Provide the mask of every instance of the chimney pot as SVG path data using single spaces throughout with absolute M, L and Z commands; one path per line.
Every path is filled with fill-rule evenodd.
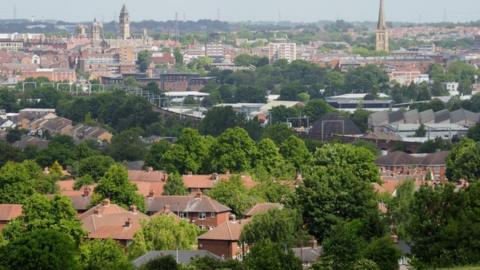
M 133 204 L 133 205 L 130 206 L 130 211 L 134 213 L 137 213 L 138 208 L 137 207 L 137 206 Z
M 83 197 L 88 197 L 90 194 L 90 188 L 91 187 L 87 186 L 84 188 Z
M 147 170 L 149 172 L 153 172 L 154 168 L 153 170 L 153 167 L 148 167 Z
M 103 200 L 103 203 L 102 201 L 103 206 L 109 206 L 110 204 L 110 199 L 107 198 Z
M 126 223 L 125 221 L 124 227 L 128 227 L 127 228 L 131 226 L 131 218 L 127 218 Z
M 148 196 L 149 197 L 154 197 L 154 193 L 153 189 L 150 189 Z

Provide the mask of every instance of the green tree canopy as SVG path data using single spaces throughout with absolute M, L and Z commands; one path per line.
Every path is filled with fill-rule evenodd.
M 189 194 L 184 184 L 182 176 L 178 173 L 172 173 L 170 174 L 169 174 L 167 182 L 164 187 L 163 195 L 171 196 L 176 195 L 185 195 Z
M 452 181 L 457 181 L 463 179 L 470 181 L 477 181 L 480 176 L 480 167 L 477 165 L 480 164 L 480 145 L 474 141 L 470 139 L 463 139 L 459 144 L 454 145 L 446 160 L 447 170 L 446 174 L 448 179 Z
M 101 240 L 89 240 L 84 242 L 80 247 L 80 262 L 83 270 L 111 270 L 124 269 L 126 270 L 133 269 L 133 267 L 129 261 L 122 247 L 115 241 L 111 239 Z
M 248 170 L 252 167 L 257 151 L 256 145 L 245 130 L 241 128 L 232 128 L 227 130 L 218 137 L 212 148 L 211 154 L 212 158 L 212 165 L 213 169 L 219 172 L 224 172 L 228 171 L 235 172 L 243 172 Z
M 243 215 L 244 211 L 251 207 L 256 203 L 255 198 L 252 197 L 239 176 L 237 175 L 231 177 L 228 181 L 222 181 L 213 187 L 208 193 L 209 196 L 221 203 L 231 208 L 233 213 L 234 213 L 239 217 Z
M 111 157 L 107 156 L 100 155 L 96 155 L 79 160 L 76 164 L 75 169 L 76 175 L 79 177 L 83 177 L 89 175 L 96 183 L 107 171 L 115 162 Z
M 54 229 L 43 229 L 24 233 L 7 244 L 7 245 L 0 248 L 0 256 L 2 263 L 2 269 L 44 270 L 67 269 L 80 269 L 77 259 L 78 255 L 78 250 L 75 241 L 69 235 Z
M 295 136 L 291 136 L 281 144 L 280 148 L 280 152 L 286 161 L 292 164 L 296 169 L 300 171 L 304 171 L 311 163 L 313 158 L 306 146 L 304 141 L 299 138 Z
M 127 170 L 123 166 L 118 164 L 113 164 L 108 170 L 98 183 L 98 186 L 94 190 L 95 194 L 98 194 L 97 201 L 107 198 L 111 200 L 112 202 L 120 205 L 123 207 L 127 208 L 135 204 L 141 211 L 145 211 L 145 207 L 144 200 L 142 196 L 136 193 L 137 187 L 133 184 L 129 182 Z
M 282 172 L 285 167 L 284 165 L 285 161 L 279 151 L 279 149 L 273 141 L 269 139 L 264 139 L 259 142 L 257 147 L 258 149 L 255 165 L 263 168 L 271 175 L 279 176 L 284 174 Z
M 177 249 L 184 250 L 192 250 L 197 241 L 197 237 L 200 232 L 199 228 L 195 225 L 189 223 L 174 216 L 166 215 L 158 215 L 151 218 L 151 219 L 142 223 L 142 229 L 135 234 L 132 244 L 128 247 L 129 257 L 131 258 L 135 258 L 142 255 L 148 251 L 153 250 L 173 250 Z
M 296 257 L 291 249 L 285 250 L 285 246 L 279 243 L 274 243 L 268 240 L 263 240 L 258 242 L 251 248 L 249 253 L 245 257 L 244 263 L 247 269 L 256 270 L 302 270 L 302 264 L 300 260 Z

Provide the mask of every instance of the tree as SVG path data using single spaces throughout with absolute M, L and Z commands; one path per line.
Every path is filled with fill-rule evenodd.
M 363 133 L 367 132 L 368 128 L 368 119 L 370 114 L 371 113 L 367 111 L 362 109 L 357 109 L 350 117 L 351 119 L 354 123 L 360 130 Z
M 480 148 L 479 144 L 474 141 L 470 139 L 463 139 L 459 144 L 454 145 L 446 160 L 447 169 L 446 174 L 447 178 L 452 181 L 457 181 L 463 179 L 470 181 L 475 181 L 479 179 L 480 175 L 480 168 L 478 165 L 480 161 Z
M 303 212 L 303 218 L 311 234 L 315 236 L 318 240 L 323 240 L 331 231 L 331 227 L 342 222 L 365 217 L 372 211 L 376 211 L 377 204 L 375 200 L 375 195 L 370 182 L 360 178 L 359 176 L 355 175 L 355 167 L 347 164 L 341 165 L 332 163 L 330 166 L 315 166 L 311 168 L 304 178 L 304 185 L 299 187 L 297 191 L 298 200 Z
M 136 193 L 137 187 L 128 180 L 128 174 L 126 169 L 122 166 L 118 164 L 113 164 L 108 170 L 98 183 L 98 184 L 94 191 L 97 195 L 99 195 L 97 200 L 99 201 L 106 198 L 110 199 L 112 202 L 120 205 L 123 207 L 127 208 L 135 204 L 141 211 L 145 211 L 145 207 L 144 200 L 142 196 Z
M 109 147 L 109 151 L 111 155 L 115 160 L 122 161 L 126 160 L 129 161 L 143 160 L 146 153 L 146 149 L 145 145 L 140 138 L 141 132 L 137 129 L 132 129 L 121 132 L 117 135 L 113 136 L 111 145 Z
M 442 138 L 438 137 L 433 140 L 429 140 L 423 143 L 422 144 L 418 150 L 418 153 L 434 153 L 440 151 L 446 151 L 451 150 L 452 146 L 451 142 L 447 140 L 443 140 Z
M 137 65 L 140 71 L 141 72 L 145 72 L 150 65 L 151 63 L 152 52 L 144 50 L 139 52 L 137 58 Z
M 231 208 L 233 213 L 234 213 L 238 216 L 242 216 L 245 210 L 251 207 L 255 204 L 254 198 L 251 197 L 247 189 L 241 180 L 240 176 L 233 176 L 227 181 L 222 181 L 213 187 L 208 193 L 209 196 L 221 203 Z
M 467 136 L 469 138 L 477 142 L 480 142 L 480 123 L 478 124 L 477 124 L 473 127 L 469 129 Z
M 72 165 L 74 161 L 74 153 L 75 145 L 72 138 L 68 136 L 56 136 L 50 141 L 47 149 L 40 150 L 37 156 L 36 161 L 43 167 L 50 166 L 56 161 L 66 166 L 68 165 Z
M 175 63 L 178 65 L 183 65 L 184 59 L 183 55 L 180 49 L 181 48 L 176 47 L 174 50 L 173 55 L 174 53 Z
M 75 168 L 76 176 L 80 177 L 89 176 L 96 182 L 102 177 L 115 162 L 111 157 L 107 156 L 99 155 L 95 155 L 97 156 L 88 157 L 81 160 L 77 162 Z
M 189 194 L 184 184 L 182 176 L 178 173 L 172 173 L 170 174 L 169 174 L 167 182 L 164 187 L 163 195 L 171 196 L 176 195 L 185 195 Z
M 21 163 L 8 162 L 4 166 L 0 168 L 0 199 L 1 203 L 11 203 L 15 204 L 22 203 L 36 192 L 42 192 L 46 193 L 54 191 L 55 184 L 53 180 L 55 180 L 44 175 L 40 167 L 33 161 L 25 161 Z
M 170 255 L 168 256 L 161 256 L 149 261 L 139 269 L 143 270 L 175 270 L 179 269 L 179 267 L 174 257 Z
M 161 140 L 151 146 L 149 151 L 147 155 L 146 154 L 145 162 L 147 166 L 150 166 L 157 170 L 163 169 L 162 160 L 165 153 L 170 149 L 171 145 L 168 141 L 164 140 Z
M 307 148 L 304 141 L 299 138 L 295 136 L 291 136 L 286 140 L 284 141 L 280 147 L 280 152 L 286 161 L 292 164 L 298 171 L 302 171 L 311 164 L 312 158 L 313 158 Z
M 222 269 L 237 270 L 244 270 L 244 268 L 241 262 L 237 260 L 220 260 L 205 256 L 207 257 L 198 257 L 192 260 L 190 264 L 195 270 L 218 270 Z
M 304 109 L 305 115 L 309 117 L 311 122 L 315 121 L 325 114 L 329 112 L 333 112 L 334 110 L 332 107 L 323 100 L 318 99 L 314 99 L 314 100 L 309 101 L 306 105 Z
M 80 247 L 80 262 L 83 270 L 110 270 L 123 269 L 127 270 L 133 268 L 126 255 L 122 247 L 115 241 L 110 239 L 100 240 L 89 240 L 84 242 Z
M 188 128 L 183 129 L 176 143 L 184 147 L 186 155 L 185 160 L 183 161 L 185 169 L 182 171 L 183 173 L 192 172 L 196 173 L 200 170 L 208 157 L 209 153 L 210 147 L 209 141 L 196 130 Z
M 376 157 L 373 153 L 366 148 L 343 144 L 327 144 L 320 148 L 319 148 L 315 154 L 315 159 L 314 163 L 319 166 L 329 166 L 334 164 L 343 167 L 347 167 L 352 166 L 353 172 L 360 180 L 370 182 L 379 182 L 379 172 L 377 167 L 374 162 Z
M 294 239 L 296 234 L 300 229 L 302 222 L 301 217 L 297 210 L 285 209 L 272 209 L 265 213 L 262 213 L 254 216 L 250 222 L 246 224 L 242 231 L 241 238 L 241 242 L 244 242 L 250 245 L 254 244 L 262 240 L 269 240 L 275 243 L 290 245 L 297 239 Z
M 200 230 L 195 224 L 191 224 L 184 220 L 171 215 L 158 215 L 151 218 L 151 219 L 142 223 L 142 229 L 135 234 L 132 244 L 128 247 L 129 257 L 131 258 L 135 258 L 142 255 L 148 251 L 153 250 L 173 250 L 177 249 L 184 250 L 191 250 L 196 243 Z
M 235 172 L 243 172 L 249 170 L 252 166 L 257 150 L 255 143 L 244 129 L 240 128 L 231 128 L 228 129 L 218 137 L 212 148 L 211 154 L 212 160 L 212 168 L 219 172 L 224 172 L 228 171 Z
M 274 175 L 281 175 L 284 168 L 284 161 L 282 156 L 279 152 L 279 149 L 273 141 L 269 139 L 264 139 L 259 142 L 257 147 L 258 149 L 255 165 L 258 167 L 263 167 L 269 174 Z
M 24 158 L 21 151 L 18 149 L 14 147 L 3 141 L 0 141 L 0 166 L 2 166 L 8 162 L 11 161 L 19 162 L 23 160 Z
M 5 226 L 3 233 L 6 240 L 10 241 L 19 238 L 24 234 L 38 230 L 48 229 L 57 231 L 61 233 L 70 236 L 77 244 L 85 235 L 80 222 L 77 218 L 77 214 L 75 210 L 72 206 L 71 202 L 68 198 L 60 196 L 56 196 L 51 199 L 39 194 L 33 194 L 23 205 L 22 215 Z
M 53 229 L 44 229 L 40 230 L 36 230 L 23 234 L 9 242 L 6 246 L 0 248 L 0 257 L 2 262 L 2 266 L 6 269 L 41 270 L 68 269 L 80 269 L 77 261 L 78 251 L 75 241 L 68 235 Z
M 16 128 L 14 129 L 9 129 L 7 132 L 7 134 L 6 139 L 8 143 L 13 143 L 17 141 L 21 140 L 22 135 L 26 134 L 28 132 L 24 132 L 27 130 L 23 130 L 21 129 Z
M 215 107 L 211 109 L 207 112 L 200 125 L 200 129 L 201 133 L 207 135 L 218 136 L 226 130 L 233 127 L 242 126 L 246 121 L 244 115 L 235 112 L 232 107 L 229 106 L 225 107 Z
M 401 256 L 401 251 L 397 248 L 389 237 L 379 238 L 374 240 L 368 245 L 363 253 L 363 255 L 365 258 L 375 262 L 377 266 L 381 269 L 390 270 L 394 270 L 398 269 L 398 262 Z
M 286 250 L 283 245 L 278 243 L 274 243 L 268 240 L 265 240 L 258 242 L 251 248 L 250 252 L 246 255 L 244 263 L 247 269 L 254 270 L 299 270 L 303 269 L 301 261 L 296 257 L 291 249 Z
M 414 137 L 425 137 L 427 133 L 425 126 L 426 125 L 421 124 L 419 128 L 415 131 L 415 133 Z
M 268 125 L 264 130 L 262 136 L 263 139 L 267 138 L 272 140 L 278 145 L 282 144 L 285 140 L 291 136 L 295 136 L 297 134 L 296 133 L 293 129 L 289 127 L 284 123 L 280 123 L 276 124 Z

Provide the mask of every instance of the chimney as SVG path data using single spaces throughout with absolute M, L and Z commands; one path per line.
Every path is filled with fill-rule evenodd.
M 103 200 L 102 205 L 106 207 L 108 207 L 110 204 L 110 199 L 107 198 Z
M 201 198 L 202 197 L 202 193 L 200 192 L 196 192 L 195 194 L 195 198 Z
M 138 212 L 138 209 L 136 205 L 134 205 L 134 204 L 130 206 L 130 211 L 135 214 L 139 213 Z
M 235 220 L 236 222 L 236 218 L 235 214 L 230 214 L 229 216 L 229 220 L 234 222 Z
M 218 173 L 213 173 L 211 176 L 211 180 L 216 181 L 220 180 L 219 179 L 219 177 Z
M 151 167 L 147 167 L 147 172 L 153 172 L 154 171 L 153 167 L 149 166 Z
M 100 217 L 101 215 L 98 208 L 95 208 L 93 212 L 95 213 L 93 214 Z
M 129 228 L 131 225 L 131 218 L 127 218 L 126 223 L 125 221 L 124 227 Z
M 90 191 L 91 191 L 89 186 L 85 186 L 84 191 L 82 195 L 84 197 L 88 197 L 90 195 Z
M 168 204 L 164 205 L 163 210 L 165 212 L 169 211 L 170 210 L 170 206 L 171 205 Z
M 312 239 L 311 241 L 310 239 L 310 244 L 313 249 L 317 249 L 318 245 L 318 243 L 316 239 Z
M 164 173 L 161 180 L 162 182 L 166 182 L 167 178 L 167 174 L 165 173 Z
M 148 192 L 148 197 L 152 198 L 153 196 L 154 198 L 154 193 L 153 189 L 150 189 L 149 194 Z

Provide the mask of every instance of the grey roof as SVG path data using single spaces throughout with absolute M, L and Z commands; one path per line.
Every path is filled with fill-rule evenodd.
M 461 123 L 461 122 L 465 124 L 473 123 L 477 123 L 479 120 L 479 114 L 463 109 L 459 109 L 450 113 L 450 122 L 453 123 Z
M 220 260 L 222 258 L 206 250 L 179 250 L 178 252 L 175 250 L 165 250 L 163 251 L 150 251 L 134 260 L 132 262 L 135 267 L 138 268 L 142 266 L 150 261 L 155 259 L 161 256 L 171 256 L 175 258 L 178 256 L 178 263 L 184 264 L 188 264 L 194 259 L 198 257 L 208 257 Z
M 328 113 L 323 116 L 318 120 L 314 123 L 309 133 L 310 137 L 317 138 L 326 138 L 333 135 L 337 134 L 350 135 L 359 135 L 363 134 L 360 130 L 351 119 L 345 117 L 337 113 Z
M 429 123 L 433 123 L 435 120 L 435 113 L 432 109 L 424 111 L 419 114 L 420 119 L 420 123 L 422 124 Z
M 167 208 L 173 212 L 197 213 L 204 212 L 212 212 L 219 213 L 228 212 L 232 210 L 230 208 L 205 195 L 191 196 L 171 196 L 149 197 L 146 199 L 147 211 L 152 213 L 153 212 L 157 212 L 163 209 Z
M 447 121 L 450 119 L 450 114 L 448 110 L 444 109 L 445 110 L 437 111 L 435 114 L 435 123 L 439 123 Z
M 399 122 L 403 122 L 404 120 L 404 113 L 401 111 L 397 111 L 389 113 L 388 118 L 389 116 L 389 123 Z
M 309 264 L 313 263 L 317 261 L 321 254 L 321 248 L 306 247 L 303 247 L 299 248 L 294 248 L 292 249 L 296 257 L 300 259 L 304 264 Z
M 49 141 L 37 137 L 27 136 L 23 136 L 21 139 L 13 144 L 16 147 L 23 150 L 24 149 L 28 146 L 35 146 L 39 149 L 45 149 L 48 147 Z
M 408 123 L 415 124 L 419 123 L 419 117 L 418 110 L 415 109 L 404 113 L 404 119 L 405 123 Z
M 389 115 L 387 111 L 379 111 L 381 112 L 376 112 L 369 115 L 369 117 L 368 122 L 370 126 L 379 126 L 390 123 L 389 122 Z

